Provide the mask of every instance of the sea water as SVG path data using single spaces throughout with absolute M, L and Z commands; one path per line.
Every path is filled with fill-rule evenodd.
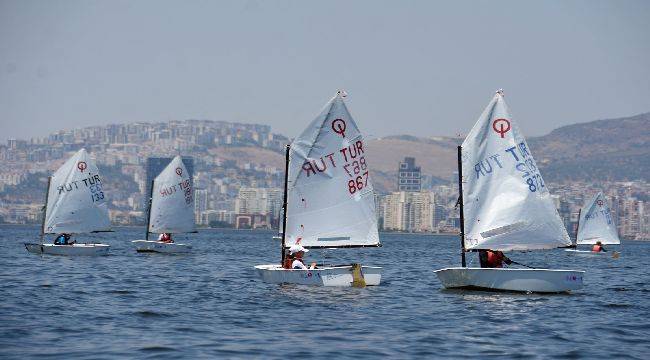
M 338 263 L 356 262 L 383 267 L 382 286 L 362 288 L 333 288 L 267 284 L 258 279 L 252 266 L 280 262 L 279 240 L 272 240 L 273 232 L 221 230 L 202 230 L 195 234 L 176 237 L 176 241 L 190 243 L 194 248 L 190 255 L 137 254 L 129 241 L 143 238 L 142 228 L 127 228 L 108 233 L 80 236 L 77 241 L 110 243 L 110 256 L 74 258 L 28 254 L 22 243 L 38 241 L 37 227 L 2 226 L 0 234 L 0 358 L 46 358 L 50 359 L 151 358 L 346 358 L 363 359 L 380 357 L 403 358 L 441 357 L 472 358 L 626 358 L 647 359 L 650 353 L 650 242 L 623 242 L 620 258 L 578 256 L 559 250 L 509 254 L 512 259 L 530 266 L 586 270 L 585 289 L 566 295 L 517 294 L 443 290 L 432 270 L 460 265 L 458 237 L 397 234 L 380 234 L 383 247 L 308 252 L 308 260 Z

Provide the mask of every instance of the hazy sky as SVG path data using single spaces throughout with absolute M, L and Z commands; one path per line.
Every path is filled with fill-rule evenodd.
M 425 136 L 466 134 L 498 88 L 503 88 L 514 115 L 526 135 L 540 135 L 564 124 L 650 112 L 650 1 L 293 1 L 0 1 L 0 138 L 42 136 L 54 130 L 102 124 L 191 118 L 264 123 L 289 136 L 297 135 L 339 87 L 349 91 L 348 104 L 362 131 L 370 135 L 409 134 Z

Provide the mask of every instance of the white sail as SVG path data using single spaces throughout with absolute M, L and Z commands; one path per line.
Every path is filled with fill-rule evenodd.
M 620 240 L 612 216 L 607 200 L 601 191 L 591 199 L 582 210 L 580 215 L 578 232 L 577 237 L 577 244 L 595 244 L 598 240 L 603 244 L 620 244 Z
M 85 233 L 97 231 L 110 231 L 110 222 L 106 200 L 99 172 L 94 160 L 89 155 L 85 149 L 81 149 L 63 164 L 52 176 L 48 196 L 43 233 Z
M 149 232 L 160 233 L 180 233 L 191 232 L 195 230 L 194 215 L 194 195 L 190 175 L 185 166 L 180 156 L 176 156 L 170 163 L 154 180 L 150 213 L 150 217 Z
M 323 110 L 291 144 L 290 151 L 287 222 L 286 229 L 286 247 L 298 242 L 306 247 L 379 246 L 379 241 L 372 183 L 369 176 L 369 170 L 362 136 L 339 93 L 327 103 Z
M 529 148 L 515 121 L 510 114 L 502 93 L 498 92 L 482 114 L 462 144 L 463 196 L 465 232 L 465 249 L 520 250 L 545 249 L 571 245 L 570 239 L 556 209 Z

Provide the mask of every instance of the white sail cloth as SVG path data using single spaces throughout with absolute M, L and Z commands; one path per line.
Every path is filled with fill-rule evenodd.
M 89 155 L 85 149 L 81 149 L 63 164 L 51 177 L 44 223 L 43 233 L 85 233 L 97 231 L 110 231 L 110 222 L 106 200 L 99 172 L 94 160 Z
M 150 217 L 149 232 L 164 233 L 180 233 L 191 232 L 195 230 L 194 215 L 194 195 L 190 175 L 185 166 L 180 156 L 176 156 L 170 163 L 154 180 L 150 212 Z
M 286 235 L 286 247 L 297 243 L 309 247 L 379 246 L 379 241 L 373 187 L 369 175 L 369 170 L 362 136 L 339 93 L 327 103 L 323 110 L 290 145 L 290 154 Z
M 620 244 L 620 240 L 618 234 L 616 226 L 614 223 L 607 200 L 603 193 L 599 192 L 590 200 L 582 210 L 580 214 L 579 225 L 577 237 L 577 244 L 595 244 L 598 240 L 603 244 Z
M 570 239 L 556 209 L 529 148 L 515 121 L 510 114 L 502 94 L 498 92 L 484 111 L 462 144 L 463 197 L 465 228 L 465 249 L 520 250 L 545 249 L 571 245 Z

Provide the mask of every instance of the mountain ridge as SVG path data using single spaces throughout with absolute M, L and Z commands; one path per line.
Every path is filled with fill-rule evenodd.
M 562 126 L 544 135 L 526 138 L 546 181 L 599 180 L 650 180 L 650 130 L 650 112 L 620 118 L 602 119 Z M 421 137 L 410 135 L 392 135 L 376 138 L 366 139 L 367 158 L 372 170 L 373 183 L 379 192 L 388 192 L 396 190 L 396 176 L 398 164 L 405 157 L 415 157 L 417 165 L 422 168 L 422 173 L 429 176 L 432 183 L 448 182 L 453 181 L 454 174 L 457 170 L 456 146 L 461 143 L 462 138 L 441 136 Z M 274 167 L 281 170 L 284 166 L 283 149 L 288 138 L 281 134 L 271 133 L 269 125 L 247 124 L 242 126 L 253 129 L 262 128 L 273 138 L 273 144 L 265 146 L 244 139 L 238 143 L 230 145 L 218 143 L 207 146 L 200 145 L 186 155 L 212 156 L 239 163 L 247 163 Z M 233 123 L 206 120 L 188 120 L 184 123 L 224 124 L 231 127 Z M 92 144 L 89 139 L 81 145 Z M 151 123 L 161 125 L 165 123 Z

